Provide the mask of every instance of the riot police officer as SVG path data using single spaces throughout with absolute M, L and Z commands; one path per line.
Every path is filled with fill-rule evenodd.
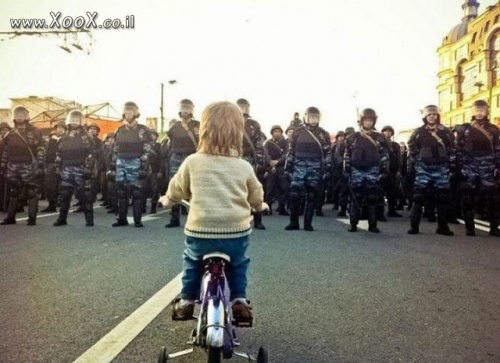
M 38 209 L 37 180 L 45 175 L 45 166 L 44 161 L 45 155 L 45 151 L 41 134 L 38 129 L 29 124 L 29 112 L 25 107 L 19 106 L 14 109 L 14 128 L 7 133 L 4 138 L 4 148 L 1 159 L 0 168 L 2 173 L 6 173 L 6 179 L 10 187 L 10 199 L 7 216 L 0 224 L 5 225 L 16 223 L 15 217 L 19 200 L 23 191 L 28 202 L 28 220 L 27 224 L 30 226 L 36 225 L 36 220 Z
M 320 183 L 329 178 L 331 171 L 331 145 L 329 133 L 319 126 L 321 115 L 318 107 L 308 107 L 304 116 L 305 125 L 298 126 L 293 134 L 288 153 L 285 168 L 291 177 L 290 206 L 290 222 L 285 228 L 285 230 L 296 230 L 300 229 L 299 218 L 301 201 L 305 199 L 304 216 L 304 230 L 309 231 L 313 231 L 312 221 L 317 201 L 320 194 Z
M 449 236 L 454 235 L 448 226 L 447 208 L 450 201 L 450 172 L 456 171 L 456 155 L 453 135 L 449 129 L 440 124 L 440 116 L 438 108 L 431 104 L 423 109 L 423 119 L 424 125 L 415 130 L 408 141 L 409 152 L 407 177 L 414 181 L 413 186 L 413 203 L 411 213 L 411 227 L 408 234 L 418 234 L 423 205 L 427 199 L 434 198 L 437 209 L 438 226 L 436 230 L 438 234 Z
M 389 144 L 389 170 L 388 179 L 385 188 L 386 197 L 387 197 L 388 210 L 387 217 L 402 217 L 402 214 L 397 213 L 396 208 L 399 188 L 401 181 L 401 175 L 400 171 L 401 163 L 401 158 L 400 145 L 392 140 L 394 133 L 392 126 L 384 126 L 381 131 L 384 136 L 386 137 Z
M 243 158 L 251 164 L 256 173 L 257 177 L 262 176 L 266 169 L 263 144 L 264 137 L 259 123 L 250 117 L 250 105 L 247 99 L 240 98 L 236 102 L 243 114 L 245 122 L 244 127 L 243 154 Z M 254 228 L 263 230 L 265 227 L 262 222 L 262 214 L 254 214 Z
M 113 227 L 128 226 L 127 215 L 130 194 L 132 198 L 132 204 L 134 223 L 134 227 L 143 227 L 142 219 L 143 203 L 143 183 L 146 179 L 150 171 L 149 162 L 149 154 L 151 146 L 151 138 L 149 128 L 144 125 L 139 124 L 137 120 L 140 115 L 138 107 L 134 102 L 127 102 L 124 106 L 123 117 L 126 123 L 117 130 L 115 134 L 115 139 L 111 165 L 109 173 L 111 178 L 114 176 L 117 190 L 118 208 L 118 215 L 117 222 L 112 224 Z
M 350 210 L 350 226 L 348 230 L 355 233 L 360 216 L 360 208 L 363 204 L 367 204 L 368 210 L 368 217 L 369 231 L 375 233 L 379 233 L 380 231 L 377 226 L 377 205 L 381 197 L 382 193 L 381 185 L 387 178 L 389 164 L 388 155 L 387 142 L 384 136 L 374 130 L 377 119 L 377 114 L 372 108 L 366 108 L 361 112 L 358 123 L 361 129 L 348 137 L 346 141 L 346 148 L 344 156 L 344 177 L 350 184 L 352 192 Z
M 275 197 L 278 201 L 280 215 L 288 216 L 289 215 L 286 209 L 286 199 L 289 189 L 289 185 L 285 175 L 284 166 L 288 149 L 288 144 L 283 135 L 283 129 L 278 125 L 271 126 L 271 134 L 272 138 L 267 140 L 264 144 L 265 155 L 266 155 L 269 167 L 267 174 L 265 200 L 270 207 L 267 214 L 272 214 L 272 203 Z
M 174 177 L 183 161 L 191 154 L 195 153 L 198 147 L 199 137 L 199 131 L 200 123 L 193 118 L 194 114 L 194 105 L 192 101 L 188 99 L 183 99 L 180 103 L 179 115 L 181 120 L 172 124 L 167 133 L 169 139 L 166 158 L 168 159 L 168 175 L 170 180 Z M 171 210 L 170 222 L 164 226 L 167 228 L 171 228 L 180 226 L 180 205 L 174 205 Z
M 79 110 L 73 110 L 67 116 L 66 123 L 68 130 L 61 138 L 57 145 L 55 164 L 56 173 L 59 177 L 60 181 L 60 210 L 58 219 L 54 222 L 53 226 L 62 226 L 67 225 L 67 218 L 73 192 L 81 203 L 85 217 L 86 225 L 89 227 L 94 226 L 94 220 L 93 209 L 94 195 L 92 189 L 92 178 L 94 175 L 94 169 L 96 161 L 96 154 L 95 143 L 91 136 L 87 133 L 83 126 L 84 116 Z
M 465 223 L 466 232 L 467 236 L 475 236 L 474 209 L 476 205 L 475 201 L 483 193 L 490 225 L 489 235 L 500 236 L 499 221 L 500 195 L 498 181 L 500 177 L 500 133 L 498 127 L 490 123 L 488 104 L 483 100 L 476 100 L 473 105 L 473 115 L 471 123 L 464 123 L 457 131 L 457 156 L 461 182 L 460 184 L 462 212 Z

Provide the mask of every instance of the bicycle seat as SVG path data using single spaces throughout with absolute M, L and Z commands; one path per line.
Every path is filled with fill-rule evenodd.
M 210 259 L 221 259 L 226 261 L 229 262 L 231 261 L 230 256 L 227 255 L 223 253 L 218 252 L 214 252 L 214 253 L 207 254 L 203 256 L 203 261 Z

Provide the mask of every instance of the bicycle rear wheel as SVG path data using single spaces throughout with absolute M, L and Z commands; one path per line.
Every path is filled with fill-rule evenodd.
M 213 347 L 209 346 L 208 349 L 208 356 L 207 363 L 221 363 L 221 360 L 222 348 L 217 347 Z

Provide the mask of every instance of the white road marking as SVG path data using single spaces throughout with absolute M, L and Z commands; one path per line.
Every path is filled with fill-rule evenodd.
M 57 212 L 55 213 L 41 214 L 37 214 L 37 219 L 40 218 L 42 218 L 54 216 L 58 216 L 60 214 Z M 16 218 L 16 221 L 23 221 L 28 220 L 28 217 L 25 217 L 21 218 Z M 97 206 L 93 208 L 94 210 L 97 209 L 102 208 L 101 206 Z M 68 212 L 71 213 L 77 209 L 72 209 Z
M 181 288 L 181 280 L 182 272 L 171 281 L 140 307 L 130 315 L 82 355 L 73 362 L 76 363 L 107 363 L 112 361 L 124 348 L 161 313 L 167 307 L 180 292 Z
M 164 210 L 164 211 L 157 212 L 156 214 L 152 214 L 142 217 L 141 221 L 143 222 L 151 220 L 159 219 L 162 217 L 158 216 L 165 213 L 169 211 L 168 210 Z M 134 221 L 133 217 L 128 216 L 127 219 L 130 225 L 134 223 Z
M 480 230 L 487 232 L 489 232 L 488 223 L 481 220 L 475 220 L 475 227 Z M 359 221 L 358 225 L 358 229 L 368 229 L 368 222 L 363 220 L 364 221 Z M 343 219 L 337 218 L 336 220 L 345 224 L 350 225 L 350 223 L 349 219 Z M 464 221 L 459 219 L 460 223 L 464 225 Z

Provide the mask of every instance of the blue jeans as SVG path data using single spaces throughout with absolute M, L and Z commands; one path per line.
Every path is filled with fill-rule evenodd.
M 246 298 L 247 279 L 246 275 L 250 260 L 245 254 L 249 244 L 249 236 L 229 239 L 207 239 L 191 237 L 187 236 L 185 243 L 186 248 L 183 254 L 183 269 L 181 299 L 194 300 L 199 299 L 203 270 L 202 257 L 207 254 L 217 252 L 221 252 L 231 257 L 231 268 L 226 273 L 231 294 L 230 299 L 242 298 Z

